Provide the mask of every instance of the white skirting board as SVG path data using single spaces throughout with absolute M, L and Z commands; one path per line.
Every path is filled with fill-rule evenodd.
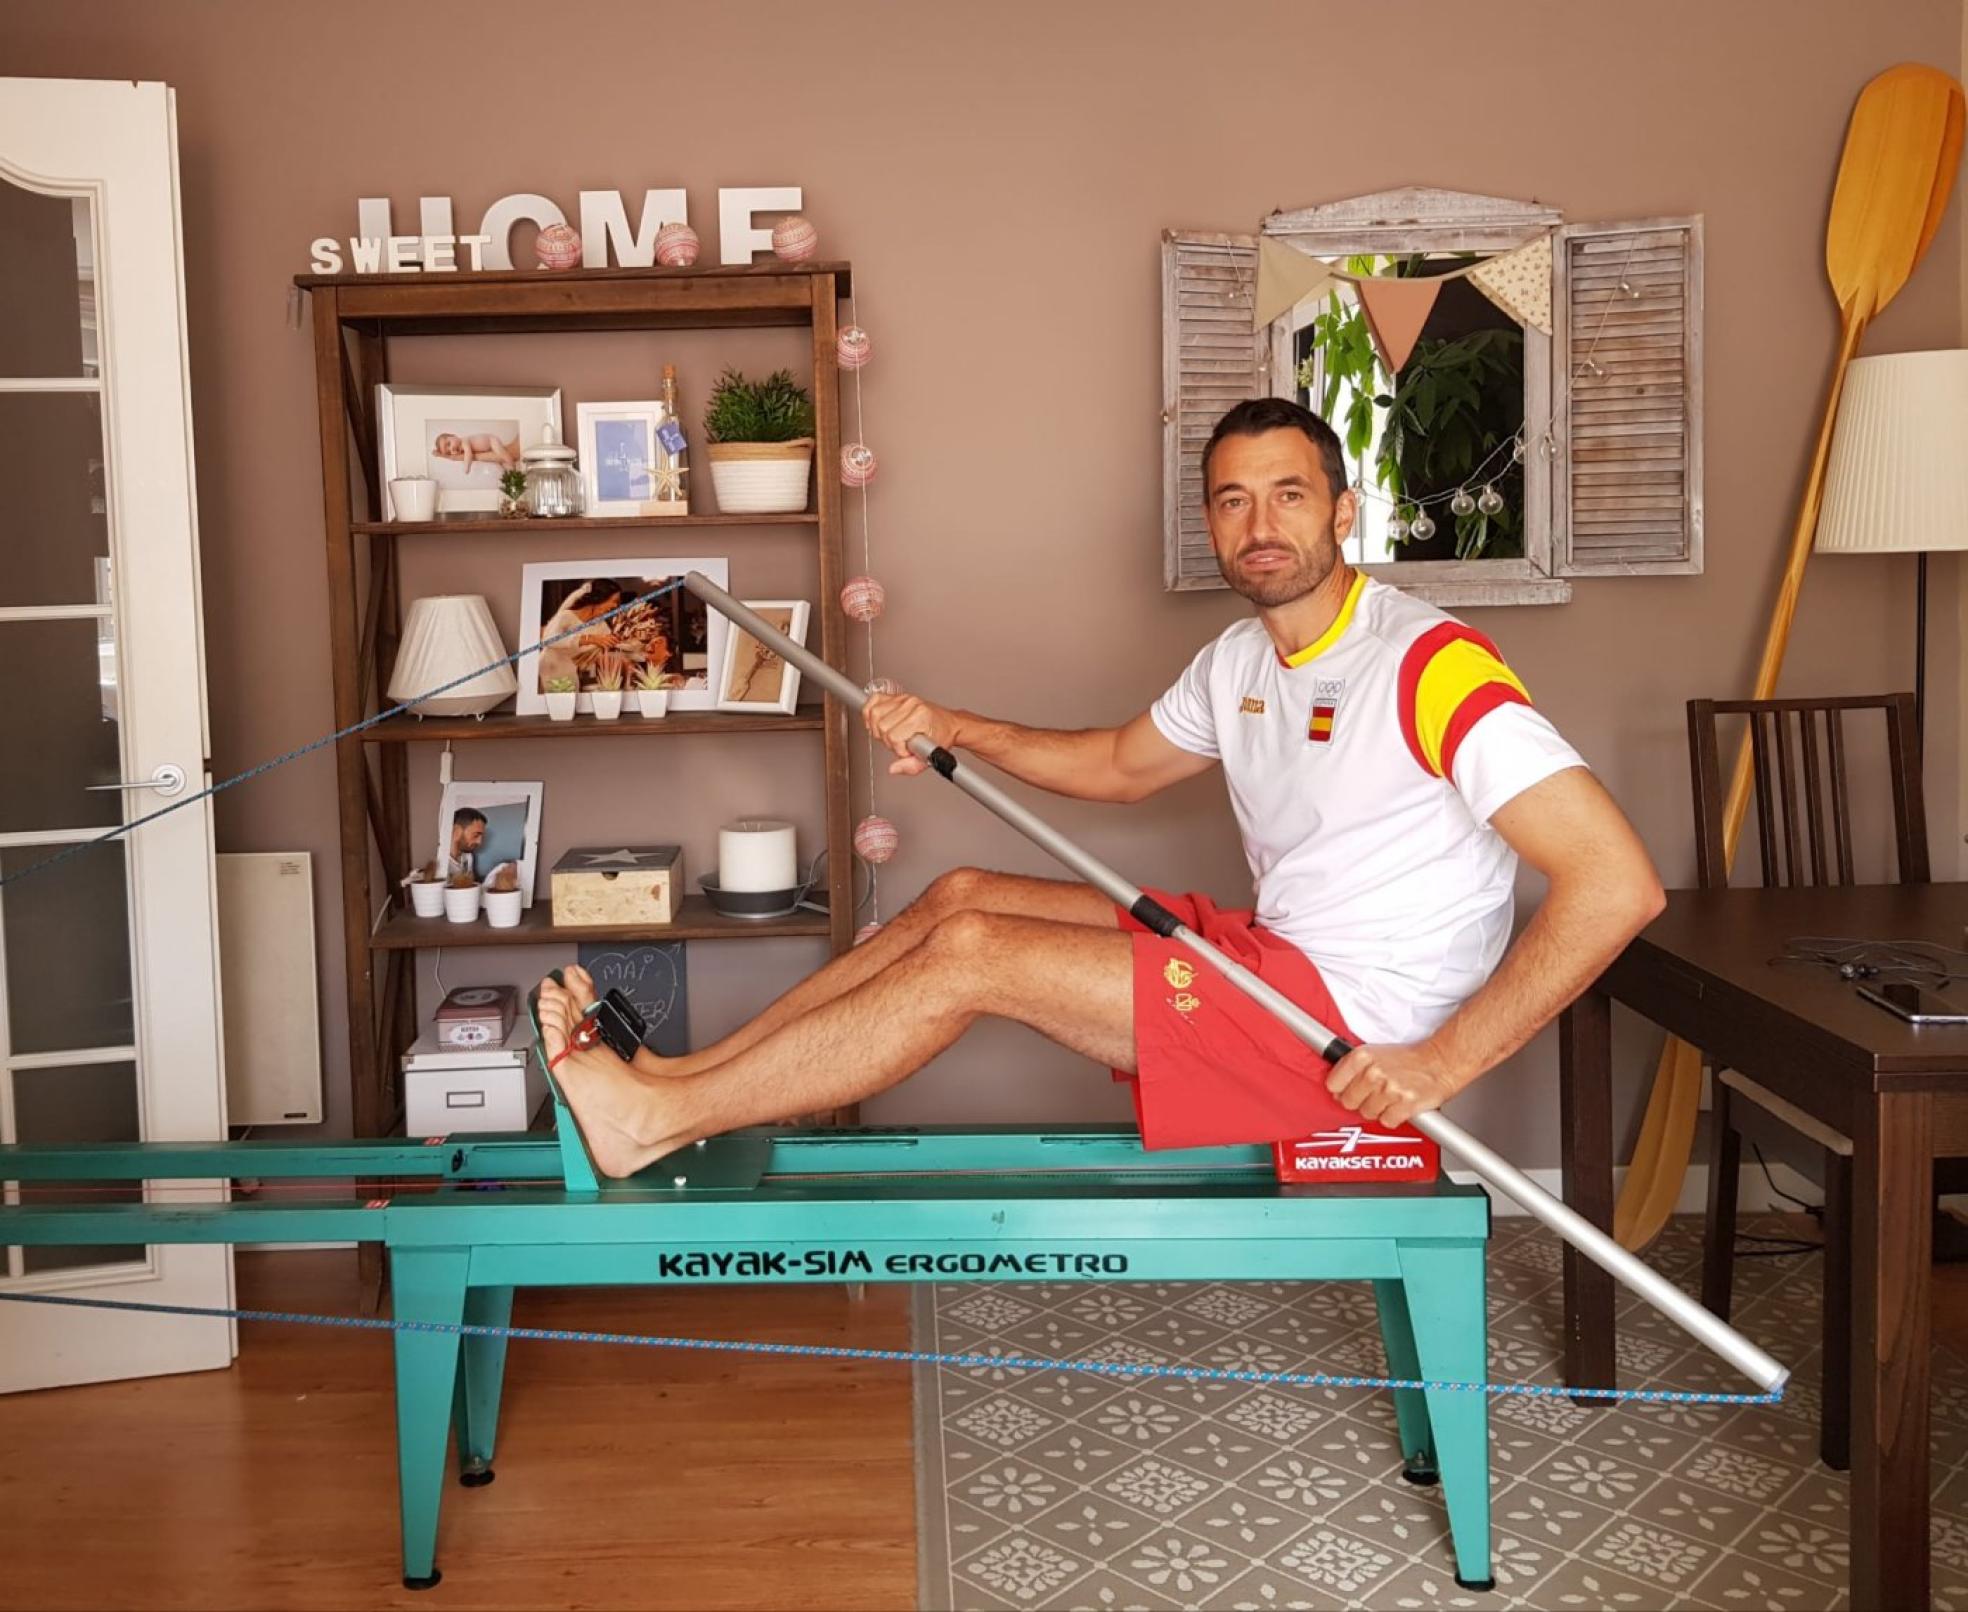
M 1739 1214 L 1795 1209 L 1771 1193 L 1760 1167 L 1752 1165 L 1743 1167 L 1739 1187 Z M 1674 1213 L 1700 1214 L 1706 1209 L 1707 1165 L 1695 1164 L 1688 1170 Z M 1819 1190 L 1780 1162 L 1769 1166 L 1779 1188 L 1813 1204 L 1823 1201 Z M 352 1242 L 295 1244 L 265 1243 L 239 1245 L 241 1252 L 291 1251 L 353 1247 Z M 1560 1171 L 1554 1167 L 1525 1171 L 1536 1183 L 1556 1196 L 1560 1190 Z M 1513 1216 L 1525 1213 L 1515 1202 L 1492 1191 L 1493 1211 L 1497 1216 Z M 1451 1170 L 1451 1179 L 1466 1183 L 1476 1179 L 1467 1171 Z M 1626 1173 L 1623 1166 L 1615 1171 L 1616 1192 Z

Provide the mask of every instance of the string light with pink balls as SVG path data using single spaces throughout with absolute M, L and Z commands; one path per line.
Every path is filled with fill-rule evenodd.
M 840 593 L 842 613 L 867 628 L 868 693 L 896 693 L 896 684 L 876 674 L 873 623 L 885 608 L 886 590 L 873 574 L 869 486 L 878 472 L 878 457 L 865 441 L 865 416 L 861 372 L 872 356 L 872 339 L 860 324 L 854 293 L 849 289 L 849 323 L 837 332 L 835 355 L 838 367 L 853 377 L 856 439 L 842 445 L 838 472 L 844 486 L 860 493 L 863 572 L 847 580 Z M 880 930 L 879 868 L 893 857 L 900 843 L 895 824 L 874 812 L 876 771 L 874 740 L 867 737 L 869 815 L 860 820 L 853 833 L 854 852 L 869 866 L 871 919 L 855 932 L 854 944 L 861 944 Z M 796 215 L 780 220 L 771 234 L 774 254 L 784 261 L 799 262 L 813 258 L 818 250 L 818 233 L 807 219 Z

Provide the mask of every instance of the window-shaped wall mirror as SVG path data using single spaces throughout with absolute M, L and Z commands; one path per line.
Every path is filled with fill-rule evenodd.
M 1414 188 L 1270 215 L 1256 237 L 1171 230 L 1164 237 L 1165 584 L 1173 590 L 1222 586 L 1203 517 L 1199 451 L 1217 417 L 1234 402 L 1256 395 L 1290 395 L 1321 413 L 1338 431 L 1362 512 L 1345 550 L 1350 563 L 1443 605 L 1563 603 L 1575 576 L 1698 572 L 1701 566 L 1700 219 L 1574 225 L 1540 204 Z

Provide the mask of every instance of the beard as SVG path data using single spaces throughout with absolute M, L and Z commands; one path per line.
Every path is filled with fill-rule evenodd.
M 1219 571 L 1230 588 L 1263 609 L 1285 606 L 1315 591 L 1330 576 L 1340 556 L 1335 532 L 1329 527 L 1325 540 L 1306 553 L 1286 544 L 1250 545 L 1228 560 L 1218 557 Z M 1281 568 L 1246 574 L 1242 567 L 1244 560 L 1256 552 L 1292 555 L 1296 563 Z

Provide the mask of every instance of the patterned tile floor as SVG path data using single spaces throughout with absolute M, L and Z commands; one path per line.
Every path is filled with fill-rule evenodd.
M 1384 1393 L 918 1367 L 921 1604 L 932 1611 L 981 1608 L 1766 1608 L 1794 1612 L 1846 1606 L 1848 1483 L 1817 1462 L 1819 1255 L 1739 1260 L 1736 1316 L 1744 1331 L 1794 1367 L 1793 1387 L 1780 1407 L 1624 1406 L 1585 1410 L 1565 1401 L 1503 1396 L 1492 1401 L 1494 1595 L 1456 1588 L 1440 1492 L 1403 1483 L 1391 1403 Z M 1386 1370 L 1368 1284 L 953 1286 L 918 1290 L 917 1347 L 946 1351 L 1373 1374 Z M 1490 1259 L 1491 1376 L 1555 1383 L 1559 1353 L 1559 1243 L 1533 1221 L 1499 1220 Z M 1940 1350 L 1935 1360 L 1933 1581 L 1936 1607 L 1968 1610 L 1968 1363 Z M 1623 1385 L 1740 1390 L 1746 1385 L 1634 1300 L 1621 1310 L 1619 1352 Z M 1699 1277 L 1699 1220 L 1677 1221 L 1648 1257 L 1691 1292 Z

